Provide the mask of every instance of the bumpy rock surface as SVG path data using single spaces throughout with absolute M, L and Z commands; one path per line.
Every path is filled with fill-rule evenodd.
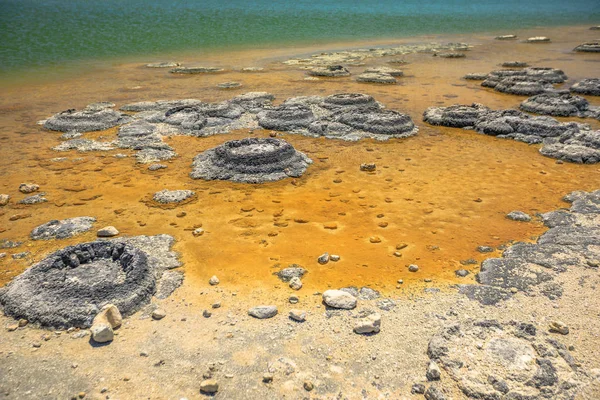
M 180 266 L 175 253 L 170 250 L 174 240 L 169 235 L 159 235 L 151 237 L 143 236 L 91 242 L 67 247 L 50 255 L 24 272 L 0 290 L 0 302 L 6 314 L 18 319 L 23 318 L 51 328 L 89 327 L 93 319 L 106 304 L 114 304 L 124 316 L 131 315 L 149 302 L 156 290 L 157 282 L 161 277 L 164 270 Z
M 176 62 L 166 61 L 168 62 L 159 62 L 146 64 L 146 67 L 151 68 L 171 68 L 180 66 L 180 63 Z
M 74 131 L 79 132 L 83 132 L 103 130 L 129 122 L 131 118 L 125 114 L 120 113 L 110 108 L 112 104 L 99 103 L 88 105 L 85 109 L 78 111 L 74 109 L 70 109 L 57 114 L 47 119 L 43 125 L 46 129 L 64 132 Z
M 390 74 L 386 73 L 376 72 L 364 72 L 356 77 L 357 82 L 373 83 L 390 84 L 394 84 L 397 82 L 395 77 Z
M 600 256 L 600 248 L 598 244 L 600 240 L 600 190 L 591 193 L 575 192 L 564 198 L 572 203 L 570 209 L 550 212 L 542 215 L 543 222 L 550 229 L 541 236 L 536 243 L 516 243 L 506 250 L 501 258 L 491 258 L 484 261 L 476 280 L 482 285 L 460 285 L 460 291 L 468 297 L 484 304 L 494 304 L 510 297 L 513 290 L 531 293 L 539 293 L 552 299 L 562 296 L 562 286 L 552 281 L 557 273 L 563 272 L 570 268 L 596 265 Z
M 193 179 L 218 180 L 230 180 L 235 182 L 258 183 L 276 181 L 290 177 L 300 177 L 312 161 L 304 154 L 294 149 L 292 145 L 282 139 L 265 138 L 248 138 L 240 140 L 230 141 L 202 153 L 195 157 L 192 165 L 193 169 L 190 175 Z
M 600 118 L 600 113 L 599 107 L 590 107 L 589 102 L 583 97 L 566 93 L 562 94 L 558 93 L 544 93 L 529 98 L 520 104 L 520 108 L 524 111 L 546 115 L 566 117 L 571 116 Z
M 96 219 L 92 217 L 76 217 L 63 220 L 53 220 L 37 227 L 32 230 L 30 237 L 35 240 L 66 239 L 87 231 L 91 229 Z
M 443 328 L 440 332 L 433 336 L 429 343 L 428 354 L 431 360 L 440 366 L 446 374 L 442 376 L 441 385 L 448 387 L 456 385 L 467 398 L 480 399 L 570 399 L 574 397 L 580 386 L 579 382 L 586 374 L 577 366 L 575 360 L 565 345 L 555 338 L 542 333 L 536 326 L 523 322 L 500 323 L 494 320 L 470 320 Z
M 523 95 L 530 96 L 546 92 L 555 90 L 552 84 L 565 82 L 567 77 L 563 71 L 558 69 L 543 67 L 530 67 L 518 70 L 513 69 L 503 70 L 497 70 L 491 71 L 481 85 L 485 87 L 493 88 L 497 91 L 510 94 Z
M 598 77 L 593 79 L 584 79 L 574 84 L 569 90 L 574 93 L 589 95 L 600 96 L 600 80 Z
M 164 190 L 157 192 L 153 195 L 153 201 L 163 204 L 181 203 L 194 197 L 196 192 L 189 190 L 170 190 L 164 189 Z
M 212 73 L 216 73 L 224 71 L 223 69 L 216 67 L 177 67 L 169 71 L 170 73 L 179 74 L 193 74 Z
M 430 124 L 470 129 L 488 135 L 516 140 L 531 144 L 544 144 L 539 153 L 546 156 L 577 163 L 594 163 L 599 162 L 600 140 L 598 131 L 590 131 L 588 126 L 572 122 L 568 123 L 562 123 L 550 117 L 534 117 L 517 110 L 503 110 L 493 111 L 479 104 L 467 105 L 455 105 L 447 107 L 430 107 L 424 113 L 424 120 Z
M 311 76 L 336 77 L 342 77 L 349 76 L 350 72 L 346 68 L 341 65 L 332 65 L 328 66 L 322 67 L 317 67 L 307 71 L 307 74 Z
M 587 42 L 575 47 L 574 51 L 581 52 L 592 52 L 597 53 L 595 52 L 600 52 L 600 44 L 599 40 L 594 42 Z
M 547 43 L 551 41 L 550 38 L 542 36 L 537 36 L 535 37 L 531 37 L 525 40 L 524 42 L 531 43 Z
M 515 35 L 510 34 L 508 35 L 503 35 L 495 37 L 496 40 L 512 40 L 517 39 L 517 36 Z
M 364 73 L 389 74 L 388 75 L 395 77 L 401 77 L 405 74 L 402 70 L 386 67 L 375 67 L 373 68 L 369 68 L 364 71 Z

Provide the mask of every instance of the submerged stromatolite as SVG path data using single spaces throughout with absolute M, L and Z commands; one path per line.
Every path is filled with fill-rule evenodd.
M 294 149 L 292 145 L 282 139 L 264 138 L 246 138 L 246 139 L 230 141 L 202 153 L 195 157 L 192 165 L 193 169 L 190 175 L 193 179 L 217 180 L 228 180 L 236 182 L 257 183 L 276 181 L 289 177 L 298 177 L 302 175 L 312 160 L 302 153 Z
M 565 117 L 569 116 L 586 117 L 593 117 L 598 118 L 600 112 L 597 107 L 590 107 L 589 103 L 585 98 L 567 93 L 544 93 L 529 98 L 520 104 L 520 108 L 525 111 L 539 114 Z
M 88 106 L 84 109 L 80 111 L 71 109 L 58 113 L 44 121 L 43 126 L 47 129 L 55 131 L 67 132 L 72 131 L 81 132 L 85 132 L 103 130 L 129 122 L 131 118 L 125 114 L 120 113 L 110 108 L 115 105 L 107 103 L 96 103 Z
M 0 290 L 0 302 L 6 314 L 15 318 L 22 318 L 51 328 L 89 327 L 93 319 L 105 304 L 114 304 L 124 316 L 131 315 L 150 301 L 156 290 L 164 270 L 180 266 L 175 253 L 170 250 L 174 239 L 166 234 L 156 236 L 142 236 L 105 241 L 96 241 L 67 247 L 53 253 L 28 269 Z
M 600 96 L 600 78 L 592 78 L 590 79 L 584 79 L 574 84 L 569 90 L 574 93 L 589 95 Z

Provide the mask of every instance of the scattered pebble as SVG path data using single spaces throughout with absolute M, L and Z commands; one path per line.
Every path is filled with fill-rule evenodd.
M 204 393 L 209 393 L 209 394 L 218 392 L 219 386 L 218 382 L 214 379 L 208 379 L 203 381 L 202 381 L 200 385 L 200 391 Z
M 328 263 L 330 259 L 330 255 L 327 253 L 325 253 L 318 257 L 318 263 L 323 265 Z
M 209 284 L 213 286 L 219 285 L 220 281 L 216 275 L 213 275 L 209 280 Z
M 97 236 L 100 237 L 111 237 L 115 236 L 119 234 L 119 231 L 113 226 L 107 226 L 97 231 Z
M 294 320 L 300 322 L 304 322 L 306 319 L 306 311 L 297 309 L 291 309 L 289 313 L 289 317 Z
M 549 325 L 549 331 L 551 332 L 558 333 L 564 335 L 570 334 L 569 333 L 569 328 L 567 325 L 560 321 L 551 321 Z
M 298 277 L 293 277 L 290 281 L 288 286 L 294 290 L 299 290 L 301 289 L 303 285 L 301 279 Z
M 411 272 L 415 272 L 419 271 L 419 269 L 418 265 L 412 264 L 410 266 L 409 264 L 408 270 Z
M 166 317 L 166 312 L 164 309 L 158 308 L 154 310 L 151 315 L 154 320 L 160 320 Z

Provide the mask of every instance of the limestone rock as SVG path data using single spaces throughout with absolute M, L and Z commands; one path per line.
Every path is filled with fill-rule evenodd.
M 506 219 L 507 218 L 514 221 L 525 222 L 529 222 L 531 221 L 531 217 L 527 214 L 521 211 L 512 211 L 506 215 Z
M 290 281 L 288 286 L 294 290 L 299 290 L 301 289 L 303 285 L 302 282 L 299 277 L 293 277 Z
M 324 303 L 328 306 L 333 308 L 344 309 L 352 309 L 356 307 L 357 303 L 357 298 L 344 291 L 340 290 L 327 290 L 322 295 Z
M 209 280 L 209 284 L 212 286 L 218 285 L 220 282 L 220 281 L 216 275 L 213 275 Z
M 5 206 L 9 203 L 10 197 L 10 196 L 6 194 L 0 194 L 0 208 L 1 206 Z
M 97 236 L 100 237 L 111 237 L 116 236 L 120 233 L 119 232 L 114 226 L 107 226 L 97 231 Z
M 381 321 L 381 315 L 377 313 L 374 313 L 358 321 L 354 328 L 354 332 L 358 334 L 377 333 L 380 331 Z
M 32 240 L 40 240 L 63 239 L 69 238 L 81 233 L 89 231 L 92 227 L 96 219 L 92 217 L 76 217 L 63 220 L 52 220 L 33 229 L 30 235 Z
M 251 308 L 248 312 L 249 315 L 258 319 L 266 319 L 274 317 L 278 312 L 278 310 L 276 306 L 256 306 L 258 307 Z
M 153 195 L 153 201 L 163 204 L 182 203 L 188 200 L 193 198 L 196 194 L 193 190 L 170 190 L 164 189 L 164 190 L 157 192 Z
M 201 382 L 200 386 L 200 390 L 201 392 L 210 394 L 217 393 L 219 389 L 219 385 L 217 381 L 214 379 L 209 379 Z
M 289 317 L 293 320 L 299 322 L 304 322 L 306 319 L 306 315 L 307 315 L 306 311 L 297 309 L 291 309 L 289 313 Z
M 21 193 L 28 194 L 38 191 L 40 187 L 39 185 L 32 183 L 23 183 L 19 185 L 19 190 Z

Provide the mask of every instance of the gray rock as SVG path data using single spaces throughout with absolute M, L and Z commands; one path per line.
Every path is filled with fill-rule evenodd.
M 578 82 L 571 86 L 569 90 L 574 93 L 588 95 L 600 96 L 600 78 L 595 78 L 593 79 L 584 79 Z
M 530 37 L 525 40 L 525 42 L 530 43 L 546 43 L 551 41 L 550 38 L 542 36 L 537 36 L 535 37 Z
M 520 104 L 520 109 L 528 112 L 545 115 L 565 117 L 573 116 L 578 117 L 587 117 L 600 118 L 600 110 L 596 107 L 590 107 L 589 103 L 585 98 L 567 93 L 543 93 L 529 98 Z
M 177 67 L 172 69 L 168 72 L 175 74 L 193 74 L 214 73 L 223 72 L 224 70 L 222 68 L 214 67 Z
M 213 394 L 218 392 L 219 388 L 219 386 L 218 382 L 214 379 L 209 379 L 201 382 L 200 387 L 200 391 L 203 393 Z
M 521 211 L 512 211 L 506 215 L 506 219 L 507 218 L 514 221 L 525 222 L 529 222 L 531 221 L 531 217 L 527 214 Z
M 427 380 L 430 381 L 435 381 L 440 380 L 441 375 L 441 371 L 438 365 L 435 361 L 431 360 L 429 364 L 427 369 L 426 376 Z
M 495 37 L 496 40 L 513 40 L 517 39 L 517 36 L 512 34 L 508 34 L 510 35 L 503 35 Z
M 301 289 L 303 285 L 301 279 L 298 277 L 294 277 L 290 280 L 289 285 L 289 287 L 294 290 L 299 290 Z
M 274 274 L 278 276 L 283 282 L 289 282 L 293 277 L 302 278 L 306 274 L 306 270 L 300 266 L 296 264 L 289 265 L 289 267 L 275 273 Z
M 154 310 L 153 310 L 151 314 L 151 317 L 155 320 L 160 320 L 166 317 L 166 312 L 164 309 L 158 308 Z
M 574 48 L 574 51 L 579 52 L 591 52 L 596 53 L 600 52 L 600 41 L 596 41 L 592 42 L 587 42 L 580 45 Z
M 183 203 L 192 199 L 196 196 L 196 192 L 189 190 L 170 190 L 164 189 L 164 190 L 157 192 L 153 195 L 153 200 L 158 203 L 163 204 Z
M 319 256 L 317 260 L 319 264 L 323 265 L 328 263 L 330 259 L 330 255 L 327 252 Z
M 274 317 L 278 312 L 278 310 L 276 306 L 258 306 L 248 310 L 248 314 L 253 317 L 259 319 L 266 319 Z
M 455 271 L 456 276 L 461 277 L 466 277 L 469 273 L 470 272 L 464 269 L 460 269 Z
M 101 151 L 107 151 L 115 149 L 113 142 L 102 142 L 90 139 L 85 139 L 79 138 L 77 139 L 68 140 L 52 148 L 57 151 L 65 151 L 76 150 L 80 152 Z
M 174 268 L 180 266 L 175 254 L 170 249 L 173 243 L 173 238 L 167 235 L 158 235 L 153 237 L 143 236 L 96 241 L 67 247 L 51 254 L 15 278 L 0 293 L 0 302 L 6 314 L 14 318 L 25 318 L 46 327 L 60 328 L 77 327 L 90 327 L 93 319 L 105 304 L 114 304 L 124 316 L 129 316 L 149 302 L 156 289 L 157 282 L 166 268 Z
M 164 299 L 168 297 L 178 288 L 182 285 L 184 278 L 184 274 L 180 271 L 165 271 L 162 275 L 161 279 L 158 282 L 155 297 L 159 299 Z
M 36 204 L 43 203 L 48 201 L 45 197 L 46 194 L 42 192 L 38 194 L 26 197 L 18 202 L 20 203 L 19 204 L 31 205 Z
M 0 239 L 0 249 L 9 249 L 19 247 L 23 242 L 18 241 L 14 241 L 6 239 Z
M 313 68 L 307 71 L 307 74 L 311 76 L 334 77 L 342 77 L 349 76 L 350 72 L 346 68 L 341 65 L 329 65 L 331 66 Z
M 447 52 L 443 53 L 434 53 L 434 57 L 435 56 L 443 58 L 465 58 L 466 56 L 466 54 L 465 53 L 455 52 Z
M 381 315 L 377 313 L 373 313 L 362 319 L 357 322 L 354 327 L 354 332 L 358 334 L 379 333 L 381 326 Z
M 477 251 L 481 253 L 489 253 L 494 251 L 494 248 L 489 246 L 484 246 L 482 245 L 477 247 Z
M 101 104 L 97 105 L 92 104 L 80 111 L 74 109 L 70 109 L 54 115 L 45 121 L 44 126 L 47 129 L 56 131 L 67 132 L 73 131 L 80 132 L 96 131 L 105 130 L 115 126 L 121 125 L 131 121 L 131 117 L 127 115 L 115 111 L 110 108 L 108 104 L 102 106 Z
M 391 84 L 395 84 L 397 81 L 395 77 L 387 73 L 364 72 L 356 77 L 356 82 L 370 83 Z
M 470 127 L 474 127 L 480 118 L 486 113 L 491 110 L 480 104 L 474 103 L 470 106 L 462 105 L 455 105 L 447 107 L 430 107 L 424 112 L 423 121 L 433 125 L 437 125 L 460 128 Z
M 30 254 L 29 250 L 24 252 L 16 253 L 12 255 L 12 258 L 16 260 L 21 259 L 23 259 L 29 256 Z
M 401 77 L 405 74 L 402 70 L 386 67 L 377 67 L 373 68 L 369 68 L 364 71 L 364 73 L 385 74 L 392 75 L 390 76 L 397 77 Z
M 100 237 L 111 237 L 116 236 L 120 233 L 119 232 L 114 226 L 109 226 L 102 228 L 97 231 L 97 236 Z
M 304 322 L 306 319 L 306 311 L 297 309 L 291 309 L 289 313 L 289 317 L 293 320 L 299 322 Z
M 290 104 L 288 103 L 272 109 L 261 112 L 257 115 L 259 124 L 262 128 L 283 131 L 291 131 L 300 128 L 306 128 L 315 120 L 315 116 L 310 108 L 301 104 Z
M 487 79 L 488 77 L 488 73 L 481 73 L 477 72 L 479 73 L 470 73 L 464 76 L 463 75 L 463 79 L 470 80 L 478 80 L 482 81 Z
M 290 177 L 300 177 L 312 162 L 306 155 L 294 149 L 292 145 L 282 139 L 265 138 L 246 138 L 246 139 L 230 141 L 202 153 L 195 157 L 192 165 L 193 169 L 190 175 L 193 179 L 213 180 L 217 179 L 248 183 L 260 183 L 276 181 Z
M 23 183 L 19 185 L 19 190 L 21 193 L 28 194 L 38 191 L 40 187 L 39 185 L 32 183 Z
M 524 68 L 529 66 L 526 62 L 514 61 L 510 61 L 508 62 L 504 62 L 500 65 L 503 67 L 508 68 Z
M 172 68 L 180 66 L 181 64 L 177 62 L 169 61 L 165 61 L 167 62 L 159 62 L 146 64 L 147 69 L 148 68 Z
M 151 164 L 148 168 L 148 170 L 153 171 L 161 170 L 162 169 L 166 169 L 167 167 L 166 165 L 162 164 Z
M 231 81 L 227 81 L 229 82 L 224 82 L 217 84 L 217 87 L 221 89 L 233 89 L 242 87 L 242 84 L 239 82 Z
M 446 400 L 446 396 L 443 393 L 437 386 L 432 385 L 427 388 L 427 389 L 424 394 L 425 399 L 428 400 Z
M 93 227 L 93 223 L 97 220 L 92 217 L 76 217 L 63 220 L 53 220 L 48 222 L 33 229 L 30 235 L 32 240 L 40 240 L 63 239 L 69 238 L 81 233 L 88 231 Z
M 340 290 L 327 290 L 322 295 L 324 303 L 328 306 L 333 308 L 342 309 L 352 309 L 356 307 L 357 303 L 357 298 L 344 291 Z
M 209 279 L 209 283 L 211 286 L 215 286 L 219 284 L 220 282 L 220 281 L 216 275 L 214 275 Z
M 408 266 L 408 270 L 411 272 L 415 272 L 419 271 L 419 267 L 417 265 L 413 264 L 412 264 Z

